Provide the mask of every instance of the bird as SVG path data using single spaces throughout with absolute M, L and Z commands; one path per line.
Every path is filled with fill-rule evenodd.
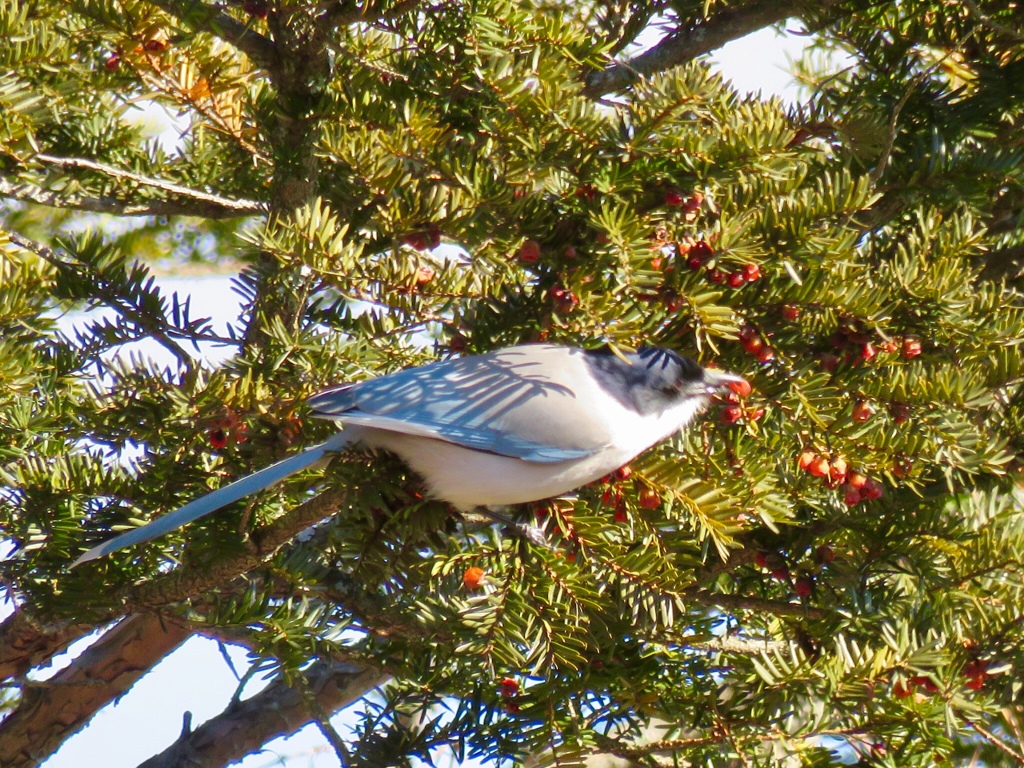
M 141 527 L 123 533 L 83 553 L 72 567 L 163 535 L 330 457 L 354 442 L 395 454 L 424 479 L 430 495 L 464 512 L 483 511 L 497 521 L 508 522 L 496 509 L 562 495 L 608 474 L 628 463 L 643 451 L 687 427 L 708 406 L 714 396 L 730 389 L 746 395 L 751 386 L 739 375 L 703 367 L 690 358 L 669 349 L 645 346 L 632 351 L 609 345 L 593 349 L 546 344 L 522 344 L 480 354 L 446 359 L 361 381 L 332 386 L 306 400 L 313 417 L 336 422 L 342 431 L 325 441 L 201 497 Z

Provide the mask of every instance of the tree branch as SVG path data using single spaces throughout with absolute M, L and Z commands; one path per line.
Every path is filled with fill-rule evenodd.
M 207 32 L 230 44 L 245 54 L 258 66 L 263 69 L 269 69 L 277 62 L 277 49 L 273 41 L 222 11 L 197 0 L 153 0 L 153 4 L 160 8 L 186 26 L 192 29 Z
M 194 731 L 186 732 L 166 750 L 141 764 L 138 768 L 179 768 L 184 765 L 194 768 L 220 768 L 258 750 L 268 741 L 294 732 L 316 719 L 302 693 L 278 679 L 257 695 L 243 701 L 235 701 L 223 712 Z M 389 679 L 389 675 L 367 666 L 335 661 L 317 661 L 306 675 L 306 688 L 323 711 L 333 713 L 357 700 Z
M 0 681 L 22 676 L 31 669 L 42 664 L 56 654 L 61 652 L 71 643 L 90 633 L 96 628 L 94 624 L 72 623 L 54 627 L 41 626 L 28 615 L 22 606 L 0 623 Z
M 702 605 L 732 610 L 747 610 L 775 615 L 816 620 L 825 618 L 830 614 L 821 609 L 803 605 L 748 596 L 713 592 L 701 589 L 684 591 L 685 597 Z
M 23 689 L 21 703 L 0 725 L 0 764 L 7 768 L 34 768 L 54 753 L 68 737 L 83 727 L 99 709 L 125 693 L 155 664 L 187 639 L 190 633 L 182 624 L 151 614 L 141 614 L 124 619 L 84 652 L 68 667 L 46 682 Z
M 44 164 L 58 167 L 64 170 L 71 169 L 82 169 L 97 172 L 113 178 L 123 179 L 134 182 L 140 185 L 154 188 L 190 199 L 199 203 L 204 203 L 215 208 L 222 208 L 237 215 L 254 215 L 266 212 L 266 206 L 259 202 L 251 200 L 236 200 L 197 190 L 164 180 L 136 173 L 84 158 L 74 158 L 53 156 L 42 153 L 34 155 L 31 159 Z
M 332 488 L 293 509 L 265 527 L 252 533 L 245 549 L 233 555 L 226 555 L 196 568 L 185 566 L 128 589 L 119 597 L 123 608 L 110 610 L 111 615 L 156 609 L 180 602 L 190 597 L 213 589 L 260 565 L 280 547 L 306 528 L 338 512 L 345 504 L 349 494 L 347 489 Z
M 43 190 L 33 185 L 21 184 L 0 180 L 0 197 L 56 208 L 68 209 L 119 216 L 187 216 L 216 219 L 228 219 L 257 213 L 226 209 L 220 206 L 183 201 L 150 201 L 143 203 L 132 203 L 108 197 L 88 197 Z
M 667 35 L 651 49 L 627 61 L 617 62 L 602 71 L 589 74 L 585 79 L 584 95 L 594 98 L 623 89 L 644 78 L 680 65 L 712 51 L 731 41 L 795 15 L 806 6 L 805 0 L 766 0 L 757 4 L 745 4 L 725 10 L 708 19 L 699 20 L 686 27 L 679 27 Z M 818 0 L 818 10 L 836 5 L 843 0 Z

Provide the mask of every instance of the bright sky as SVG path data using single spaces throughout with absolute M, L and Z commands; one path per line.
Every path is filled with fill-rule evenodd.
M 161 663 L 118 702 L 101 711 L 84 730 L 67 741 L 43 768 L 132 768 L 172 744 L 179 734 L 184 711 L 192 712 L 193 727 L 222 711 L 236 690 L 236 679 L 213 641 L 194 637 Z M 775 94 L 794 102 L 798 95 L 788 71 L 787 54 L 796 60 L 808 39 L 790 34 L 782 38 L 770 30 L 764 30 L 726 46 L 717 53 L 713 62 L 740 91 Z M 269 768 L 276 765 L 291 768 L 338 768 L 339 762 L 317 729 L 308 727 L 291 738 L 274 741 L 266 752 L 250 757 L 238 765 L 244 768 Z M 218 329 L 237 318 L 239 305 L 236 295 L 230 291 L 230 278 L 219 276 L 190 279 L 161 279 L 162 289 L 191 295 L 193 316 L 210 316 Z M 247 665 L 244 652 L 231 649 L 232 662 L 241 673 Z M 231 350 L 203 349 L 203 356 L 213 364 Z M 352 722 L 351 711 L 333 718 L 335 726 L 345 736 L 345 723 Z M 75 645 L 58 664 L 64 665 L 89 643 L 88 639 Z M 162 349 L 145 346 L 146 352 L 159 359 Z M 258 691 L 258 684 L 247 687 L 247 696 Z

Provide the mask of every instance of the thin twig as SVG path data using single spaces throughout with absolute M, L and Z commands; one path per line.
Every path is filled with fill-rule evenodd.
M 223 208 L 222 206 L 192 201 L 180 201 L 158 200 L 142 203 L 130 202 L 108 197 L 91 197 L 44 190 L 34 185 L 20 184 L 0 179 L 0 197 L 56 208 L 106 214 L 117 216 L 187 216 L 211 219 L 225 219 L 251 215 L 260 211 L 243 211 Z
M 65 169 L 73 168 L 91 170 L 111 177 L 129 180 L 144 186 L 151 187 L 182 196 L 196 201 L 218 206 L 234 212 L 239 215 L 254 215 L 266 212 L 266 206 L 259 202 L 251 200 L 235 200 L 217 195 L 192 189 L 175 183 L 135 173 L 94 161 L 82 158 L 57 157 L 41 153 L 32 157 L 37 161 Z

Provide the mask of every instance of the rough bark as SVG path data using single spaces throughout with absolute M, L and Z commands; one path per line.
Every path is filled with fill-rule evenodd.
M 154 614 L 143 614 L 124 619 L 84 652 L 68 667 L 46 682 L 27 683 L 22 690 L 22 697 L 17 709 L 0 724 L 0 764 L 6 768 L 35 768 L 54 753 L 66 739 L 85 726 L 97 711 L 126 692 L 154 665 L 188 638 L 189 630 L 178 623 L 165 620 Z

